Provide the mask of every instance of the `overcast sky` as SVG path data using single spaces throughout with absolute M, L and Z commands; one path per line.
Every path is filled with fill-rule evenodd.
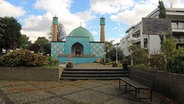
M 102 16 L 106 18 L 106 25 L 105 29 L 106 35 L 106 40 L 114 40 L 117 42 L 126 35 L 125 31 L 131 26 L 135 24 L 141 20 L 141 18 L 146 16 L 152 11 L 157 8 L 158 4 L 158 0 L 0 0 L 0 17 L 8 16 L 12 16 L 16 18 L 21 23 L 22 27 L 22 33 L 27 35 L 31 41 L 35 41 L 39 36 L 45 36 L 47 37 L 50 30 L 52 21 L 52 17 L 56 15 L 59 19 L 59 22 L 63 24 L 65 28 L 67 35 L 74 29 L 81 25 L 90 31 L 94 37 L 97 42 L 100 37 L 100 29 L 99 20 Z M 170 7 L 172 3 L 172 8 L 184 8 L 184 0 L 162 0 L 166 7 Z

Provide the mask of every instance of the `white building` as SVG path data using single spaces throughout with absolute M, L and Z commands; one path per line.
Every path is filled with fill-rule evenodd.
M 141 48 L 146 48 L 148 49 L 150 54 L 159 54 L 160 52 L 161 45 L 160 42 L 160 37 L 157 35 L 153 35 L 155 34 L 150 35 L 150 41 L 148 44 L 148 35 L 143 33 L 142 21 L 141 21 L 135 25 L 131 26 L 126 32 L 127 34 L 125 37 L 120 40 L 120 48 L 123 52 L 125 56 L 131 55 L 130 54 L 128 47 L 133 44 L 136 44 L 141 46 Z M 184 8 L 166 8 L 166 18 L 171 20 L 172 34 L 174 38 L 176 43 L 177 43 L 177 46 L 183 46 L 184 44 Z M 157 8 L 149 14 L 146 18 L 159 18 L 159 9 Z

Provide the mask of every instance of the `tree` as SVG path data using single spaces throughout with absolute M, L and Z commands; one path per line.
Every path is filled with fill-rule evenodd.
M 21 31 L 21 26 L 19 22 L 13 17 L 5 17 L 0 19 L 0 24 L 1 24 L 0 26 L 1 30 L 4 30 L 2 31 L 0 31 L 1 36 L 0 39 L 0 50 L 4 49 L 3 48 L 7 50 L 10 49 L 14 49 L 20 46 L 20 40 L 21 34 L 20 29 Z M 3 51 L 0 51 L 0 55 L 2 52 Z
M 24 49 L 28 49 L 31 44 L 31 41 L 29 41 L 29 37 L 28 37 L 25 35 L 21 35 L 20 44 L 21 42 L 20 47 L 20 48 Z
M 49 40 L 44 37 L 38 37 L 38 39 L 36 40 L 34 44 L 36 44 L 40 47 L 39 48 L 38 52 L 45 54 L 50 54 L 50 44 Z
M 113 61 L 116 61 L 116 47 L 111 47 L 111 48 L 108 53 L 108 57 Z M 122 60 L 123 58 L 123 53 L 121 49 L 119 48 L 117 48 L 117 50 L 118 60 Z
M 122 60 L 123 58 L 123 53 L 119 47 L 114 47 L 116 46 L 115 45 L 117 46 L 119 44 L 117 43 L 118 44 L 113 44 L 113 41 L 115 40 L 111 40 L 111 41 L 108 42 L 108 41 L 105 43 L 106 47 L 106 54 L 107 52 L 106 57 L 112 61 L 116 61 L 116 51 L 117 49 L 118 60 Z
M 63 41 L 66 37 L 66 33 L 64 29 L 64 27 L 60 22 L 58 25 L 58 31 L 57 35 L 58 33 L 57 37 L 58 41 Z
M 159 12 L 159 18 L 166 18 L 166 11 L 163 1 L 159 1 L 159 6 L 158 4 Z M 159 35 L 160 37 L 161 43 L 161 45 L 164 39 L 164 36 L 163 35 Z M 168 36 L 170 35 L 169 33 Z
M 30 51 L 35 51 L 33 52 L 38 53 L 40 49 L 40 46 L 37 44 L 34 43 L 30 45 L 29 48 Z
M 57 35 L 57 40 L 59 41 L 63 41 L 66 37 L 66 33 L 64 29 L 64 26 L 60 23 L 58 23 L 58 25 L 57 32 L 58 30 Z M 51 32 L 49 33 L 49 37 L 51 40 L 53 32 L 52 31 L 52 26 L 51 28 Z
M 166 11 L 163 1 L 159 1 L 159 6 L 158 4 L 159 12 L 159 18 L 166 18 Z
M 165 70 L 166 68 L 168 72 L 170 70 L 167 68 L 168 64 L 168 59 L 169 61 L 171 57 L 171 60 L 176 51 L 176 44 L 173 37 L 169 37 L 169 38 L 164 39 L 164 41 L 163 41 L 161 49 L 164 54 L 165 68 Z
M 167 57 L 172 57 L 176 51 L 176 44 L 173 37 L 168 37 L 170 38 L 167 38 L 163 41 L 161 49 L 162 51 L 166 56 Z

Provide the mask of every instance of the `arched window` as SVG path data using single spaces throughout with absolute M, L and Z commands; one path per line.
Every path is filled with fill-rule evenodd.
M 76 56 L 82 56 L 83 52 L 83 45 L 80 44 L 80 43 L 76 43 L 72 45 L 72 54 Z

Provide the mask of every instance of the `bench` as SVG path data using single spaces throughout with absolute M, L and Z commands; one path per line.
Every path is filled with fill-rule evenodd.
M 130 70 L 130 76 L 129 78 L 123 77 L 119 78 L 119 88 L 123 87 L 124 85 L 125 89 L 125 93 L 129 92 L 130 91 L 135 91 L 134 96 L 137 99 L 150 99 L 152 102 L 152 89 L 154 82 L 155 78 L 153 74 L 150 74 L 144 71 L 139 70 L 135 71 L 137 70 Z M 140 96 L 141 92 L 142 91 L 148 92 L 147 96 L 145 96 L 145 94 L 142 94 L 142 96 Z M 123 83 L 125 84 L 122 84 Z

